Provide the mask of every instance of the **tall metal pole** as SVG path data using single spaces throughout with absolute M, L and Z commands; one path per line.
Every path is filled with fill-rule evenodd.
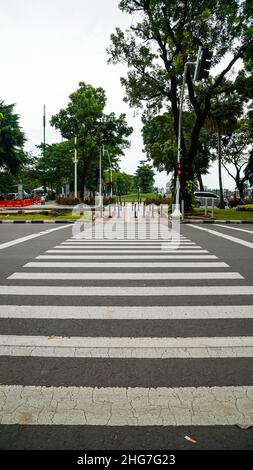
M 196 62 L 186 62 L 184 66 L 183 82 L 182 85 L 180 99 L 179 113 L 178 126 L 178 135 L 177 156 L 177 168 L 176 189 L 176 206 L 172 216 L 177 217 L 181 217 L 180 204 L 180 180 L 178 172 L 178 166 L 181 162 L 182 150 L 182 117 L 184 98 L 184 93 L 187 74 L 187 69 L 188 65 L 192 64 L 196 64 Z
M 78 164 L 77 155 L 77 138 L 75 135 L 74 143 L 75 141 L 74 156 L 74 197 L 77 198 L 77 162 Z
M 110 197 L 114 196 L 113 195 L 112 180 L 112 168 L 110 165 Z
M 45 153 L 46 137 L 46 131 L 45 133 L 46 125 L 46 107 L 44 103 L 43 108 L 43 154 L 45 157 Z
M 104 155 L 104 146 L 103 144 L 100 148 L 100 152 L 99 165 L 99 190 L 100 202 L 101 204 L 102 196 L 102 158 Z

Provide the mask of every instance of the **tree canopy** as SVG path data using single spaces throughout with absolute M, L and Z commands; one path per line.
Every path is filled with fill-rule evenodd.
M 108 49 L 110 63 L 124 62 L 128 67 L 127 76 L 120 79 L 126 90 L 125 100 L 132 106 L 143 107 L 145 115 L 154 115 L 164 108 L 173 114 L 173 127 L 176 140 L 178 135 L 179 97 L 184 65 L 187 61 L 195 62 L 198 48 L 202 46 L 214 52 L 212 64 L 221 66 L 221 70 L 215 78 L 195 87 L 192 77 L 192 72 L 188 69 L 186 84 L 188 92 L 188 109 L 193 112 L 194 119 L 189 143 L 187 145 L 185 133 L 182 134 L 182 159 L 183 169 L 181 181 L 184 186 L 184 166 L 193 168 L 193 162 L 197 154 L 198 144 L 200 133 L 210 109 L 212 97 L 223 92 L 222 86 L 224 79 L 238 60 L 243 59 L 249 61 L 250 52 L 253 44 L 252 27 L 253 5 L 249 0 L 206 0 L 202 2 L 195 0 L 184 0 L 176 2 L 172 0 L 120 0 L 119 7 L 123 12 L 133 15 L 133 20 L 130 29 L 124 32 L 118 28 L 111 36 L 111 45 Z M 223 57 L 227 57 L 226 65 L 222 65 Z
M 137 168 L 135 175 L 136 179 L 136 185 L 140 192 L 144 193 L 148 193 L 153 192 L 154 188 L 154 171 L 152 167 L 149 163 L 145 161 L 141 161 Z
M 26 139 L 24 134 L 20 127 L 19 120 L 19 116 L 14 113 L 14 104 L 8 105 L 1 101 L 0 102 L 0 168 L 9 171 L 13 174 L 17 174 L 18 170 L 22 164 L 26 161 L 26 155 L 23 149 L 24 144 Z
M 58 113 L 51 118 L 51 123 L 55 128 L 60 130 L 62 136 L 67 140 L 77 138 L 77 145 L 79 161 L 80 183 L 80 194 L 83 195 L 84 185 L 88 185 L 88 180 L 94 180 L 97 172 L 99 157 L 99 149 L 103 143 L 107 151 L 104 155 L 103 165 L 103 169 L 109 168 L 109 163 L 108 152 L 109 152 L 112 165 L 116 168 L 120 156 L 123 156 L 123 150 L 129 146 L 129 142 L 127 138 L 132 132 L 132 128 L 127 125 L 126 119 L 124 113 L 117 117 L 115 113 L 105 114 L 104 110 L 106 103 L 105 91 L 101 88 L 95 88 L 80 81 L 78 89 L 69 96 L 70 101 L 65 109 L 61 109 Z

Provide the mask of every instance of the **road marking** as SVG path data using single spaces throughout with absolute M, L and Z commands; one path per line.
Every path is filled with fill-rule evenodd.
M 93 286 L 61 286 L 39 286 L 35 285 L 23 286 L 0 285 L 0 295 L 16 295 L 31 296 L 35 295 L 50 296 L 129 296 L 212 296 L 232 296 L 253 295 L 253 286 L 233 286 L 232 290 L 230 286 L 183 286 L 163 287 L 149 286 L 145 287 L 111 286 L 105 286 L 101 287 Z
M 253 424 L 252 410 L 253 406 L 253 386 L 204 387 L 182 387 L 174 388 L 162 387 L 152 388 L 134 387 L 130 388 L 116 387 L 99 388 L 87 387 L 54 387 L 11 385 L 1 385 L 0 388 L 2 425 L 49 425 L 126 426 L 203 426 L 232 425 L 239 423 Z M 30 420 L 26 419 L 29 414 Z
M 77 357 L 90 358 L 140 358 L 144 359 L 153 358 L 161 359 L 172 358 L 214 358 L 253 357 L 253 337 L 208 337 L 180 338 L 147 337 L 143 338 L 115 337 L 56 337 L 4 335 L 0 337 L 0 356 L 46 357 L 62 357 L 73 358 Z
M 40 255 L 34 258 L 37 259 L 68 259 L 72 260 L 79 259 L 102 259 L 100 260 L 109 259 L 107 260 L 114 259 L 140 259 L 140 257 L 135 255 L 116 255 L 110 254 L 108 255 L 98 255 L 100 256 L 92 255 L 76 255 L 78 256 L 72 255 Z M 141 259 L 219 259 L 214 255 L 168 255 L 163 252 L 158 255 L 145 255 L 141 256 Z
M 118 246 L 113 245 L 109 246 L 105 245 L 95 245 L 95 246 L 83 244 L 84 245 L 63 244 L 54 246 L 54 249 L 76 249 L 95 250 L 97 251 L 101 249 L 106 250 L 112 250 L 123 249 L 128 251 L 134 249 L 138 249 L 138 252 L 143 252 L 145 249 L 157 251 L 165 251 L 165 249 L 171 250 L 172 249 L 180 249 L 184 250 L 189 249 L 194 250 L 198 249 L 202 249 L 202 247 L 197 245 L 191 246 L 193 245 L 166 244 L 162 244 L 154 246 L 150 246 L 148 245 L 144 246 L 140 246 L 132 245 L 133 246 L 126 245 Z
M 49 279 L 54 280 L 117 280 L 126 279 L 145 280 L 149 279 L 154 280 L 161 279 L 165 280 L 170 279 L 170 280 L 187 279 L 244 279 L 242 275 L 237 272 L 183 272 L 185 273 L 170 272 L 150 273 L 128 272 L 119 273 L 103 272 L 96 273 L 92 272 L 87 273 L 63 272 L 65 273 L 45 272 L 37 273 L 31 272 L 16 272 L 8 277 L 7 279 L 18 279 L 45 280 Z
M 52 232 L 63 229 L 68 228 L 74 224 L 69 224 L 63 226 L 51 229 L 41 232 L 23 237 L 7 242 L 0 244 L 0 250 L 3 249 L 8 248 L 15 245 L 22 243 L 41 236 L 46 235 Z
M 191 227 L 197 229 L 202 230 L 216 236 L 224 238 L 228 240 L 239 244 L 252 249 L 253 247 L 253 243 L 234 237 L 212 230 L 197 226 L 198 225 L 188 224 Z
M 59 249 L 53 249 L 45 251 L 45 253 L 68 253 L 91 254 L 93 253 L 98 254 L 104 254 L 108 253 L 115 254 L 136 254 L 141 255 L 147 253 L 151 254 L 152 253 L 157 254 L 164 255 L 165 251 L 158 248 L 157 250 L 150 249 L 148 250 L 119 250 L 115 249 L 103 250 L 79 249 L 70 249 L 66 248 L 62 249 L 62 247 Z M 186 253 L 190 254 L 197 253 L 210 253 L 208 252 L 210 251 L 201 249 L 202 250 L 194 250 L 190 249 L 190 250 L 186 249 L 182 250 L 178 249 L 172 250 L 167 249 L 172 253 Z
M 216 226 L 229 229 L 243 232 L 250 233 L 252 235 L 253 235 L 253 231 L 239 228 L 234 227 L 226 225 L 218 224 L 216 222 L 215 226 Z
M 104 263 L 98 262 L 44 262 L 30 262 L 24 265 L 24 267 L 35 268 L 100 268 L 163 268 L 176 268 L 174 267 L 183 268 L 227 268 L 231 267 L 226 263 L 222 262 L 161 262 L 160 263 L 156 262 L 148 263 L 150 262 L 141 263 L 143 262 L 129 262 L 131 263 L 123 262 L 102 262 Z
M 115 320 L 137 320 L 141 319 L 146 320 L 154 320 L 159 319 L 163 320 L 184 319 L 188 320 L 201 319 L 218 319 L 253 318 L 253 305 L 247 305 L 209 306 L 208 305 L 202 306 L 145 306 L 145 308 L 142 306 L 121 306 L 120 309 L 116 306 L 77 306 L 31 305 L 0 305 L 0 318 L 13 318 L 68 319 L 92 319 Z
M 94 244 L 81 242 L 76 243 L 64 242 L 54 248 L 59 248 L 59 247 L 63 248 L 67 247 L 72 248 L 108 248 L 106 249 L 115 248 L 125 249 L 128 248 L 150 248 L 159 250 L 164 245 L 171 247 L 175 247 L 179 246 L 181 248 L 202 248 L 202 247 L 193 243 L 156 243 L 148 243 L 145 245 L 128 244 L 124 243 L 123 244 L 113 243 L 92 243 Z

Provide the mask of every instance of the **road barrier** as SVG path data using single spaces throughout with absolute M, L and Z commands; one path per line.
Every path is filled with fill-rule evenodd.
M 35 198 L 19 200 L 5 200 L 1 201 L 0 199 L 0 207 L 22 207 L 29 206 L 34 204 L 38 204 L 41 202 L 41 198 L 39 197 Z

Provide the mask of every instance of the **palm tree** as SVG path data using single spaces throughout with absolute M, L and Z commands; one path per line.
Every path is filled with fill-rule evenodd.
M 231 93 L 228 95 L 220 95 L 213 100 L 210 111 L 207 118 L 205 123 L 205 127 L 208 132 L 217 134 L 217 147 L 218 169 L 219 178 L 220 200 L 220 207 L 223 208 L 225 207 L 223 190 L 222 179 L 222 163 L 221 140 L 222 135 L 225 135 L 230 133 L 235 129 L 238 117 L 242 114 L 243 108 L 242 101 L 235 94 Z

